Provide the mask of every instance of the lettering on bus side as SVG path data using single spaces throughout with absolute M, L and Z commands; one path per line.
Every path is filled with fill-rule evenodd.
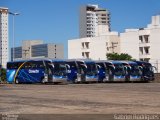
M 39 70 L 30 70 L 29 68 L 29 73 L 39 73 Z

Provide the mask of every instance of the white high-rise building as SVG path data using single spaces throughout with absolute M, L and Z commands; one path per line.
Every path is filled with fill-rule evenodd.
M 6 68 L 6 66 L 8 59 L 8 8 L 0 7 L 0 63 L 2 66 L 2 67 Z
M 110 31 L 110 15 L 109 11 L 105 10 L 107 9 L 99 8 L 98 5 L 88 5 L 86 6 L 82 6 L 80 9 L 80 15 L 79 26 L 80 38 L 91 37 L 95 37 L 103 35 L 107 35 L 105 34 Z
M 99 8 L 98 5 L 85 5 L 87 6 L 82 6 L 80 9 L 80 22 L 79 27 L 80 37 L 81 38 L 68 40 L 68 58 L 71 59 L 82 58 L 84 59 L 89 58 L 95 60 L 105 60 L 107 59 L 106 54 L 109 53 L 120 53 L 120 41 L 119 36 L 117 32 L 111 32 L 110 29 L 110 13 L 105 9 Z

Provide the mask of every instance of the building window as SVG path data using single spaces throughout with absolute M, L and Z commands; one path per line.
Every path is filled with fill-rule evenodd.
M 144 39 L 145 43 L 149 43 L 149 35 L 144 35 Z
M 85 46 L 88 50 L 89 48 L 89 42 L 85 42 Z
M 139 36 L 140 43 L 143 43 L 143 36 Z
M 91 54 L 89 52 L 85 52 L 86 59 L 87 58 L 89 58 L 89 54 Z
M 143 55 L 143 47 L 140 47 L 139 49 L 140 55 Z
M 102 14 L 102 16 L 106 16 L 106 14 Z
M 82 42 L 82 48 L 84 48 L 84 42 Z
M 84 52 L 82 52 L 82 57 L 84 57 Z
M 144 47 L 145 54 L 149 54 L 149 47 Z

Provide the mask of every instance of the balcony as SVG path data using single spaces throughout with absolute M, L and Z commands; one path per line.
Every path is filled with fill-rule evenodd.
M 140 42 L 139 45 L 139 47 L 150 47 L 151 46 L 150 42 Z
M 148 52 L 148 54 L 139 54 L 140 59 L 151 58 L 151 56 Z
M 84 52 L 90 52 L 90 49 L 88 48 L 81 48 L 81 51 Z

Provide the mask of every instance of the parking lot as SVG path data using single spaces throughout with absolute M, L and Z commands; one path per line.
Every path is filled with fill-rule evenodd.
M 12 84 L 0 85 L 0 113 L 2 114 L 6 113 L 13 114 L 110 114 L 121 113 L 144 114 L 142 113 L 151 114 L 160 113 L 160 83 L 110 83 L 106 84 L 81 84 L 59 85 L 52 85 L 30 84 L 18 84 L 20 85 Z

